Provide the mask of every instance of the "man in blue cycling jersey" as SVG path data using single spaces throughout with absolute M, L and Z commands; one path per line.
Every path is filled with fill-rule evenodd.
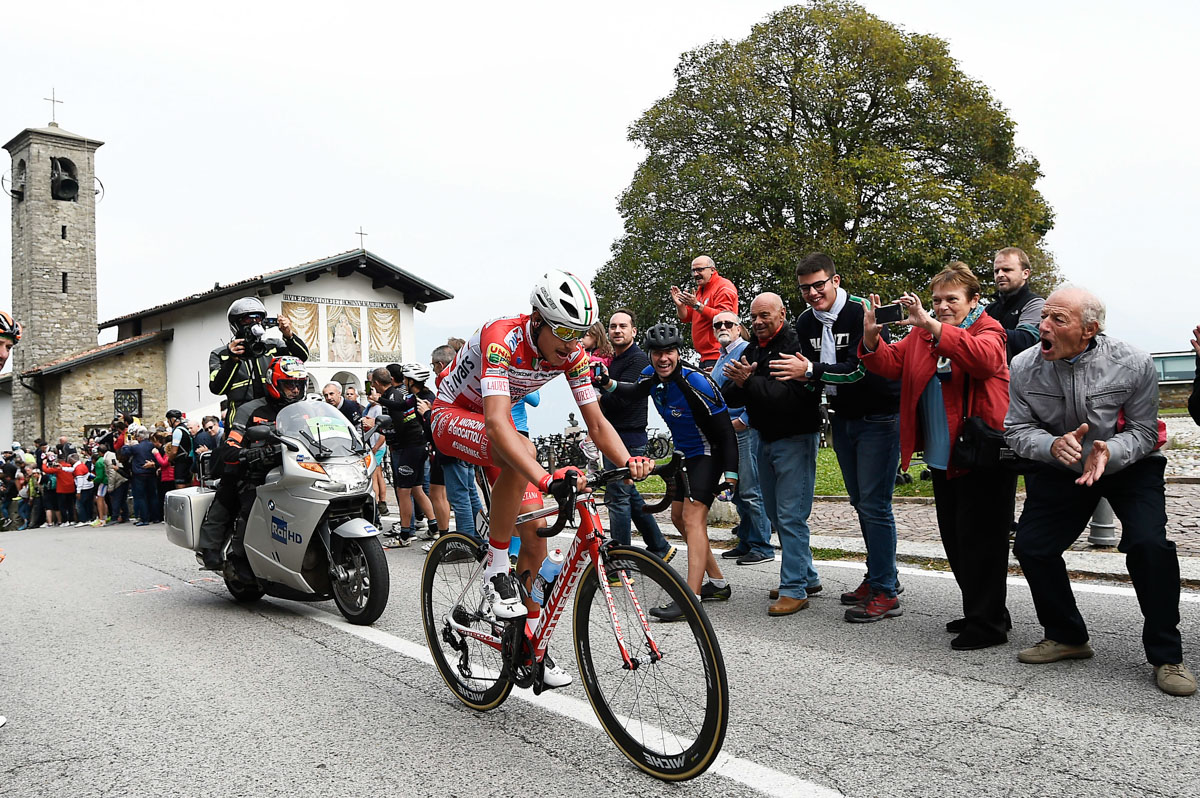
M 677 496 L 671 505 L 672 522 L 683 535 L 688 547 L 688 586 L 704 601 L 729 599 L 731 591 L 709 545 L 707 517 L 713 501 L 726 483 L 735 487 L 738 479 L 738 449 L 736 436 L 726 406 L 716 385 L 708 375 L 682 362 L 679 355 L 682 339 L 674 324 L 657 324 L 646 333 L 644 349 L 649 352 L 651 364 L 642 373 L 637 383 L 624 383 L 601 377 L 602 387 L 629 398 L 651 397 L 657 410 L 672 432 L 675 448 L 685 456 L 686 495 Z M 675 602 L 649 610 L 652 617 L 665 621 L 679 620 L 684 616 Z

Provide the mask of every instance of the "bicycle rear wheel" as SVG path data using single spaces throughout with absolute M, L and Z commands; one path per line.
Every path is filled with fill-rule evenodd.
M 489 634 L 493 633 L 493 624 L 478 613 L 481 596 L 476 576 L 486 550 L 475 539 L 462 534 L 452 533 L 440 537 L 427 554 L 422 574 L 421 589 L 422 618 L 428 647 L 438 670 L 447 685 L 460 701 L 475 710 L 487 711 L 501 704 L 512 690 L 512 681 L 500 678 L 502 659 L 500 651 L 482 642 L 451 628 L 449 622 L 451 618 L 463 626 Z
M 609 556 L 614 567 L 627 573 L 643 613 L 673 601 L 683 610 L 683 620 L 670 623 L 651 622 L 650 633 L 662 658 L 652 662 L 650 644 L 628 590 L 623 585 L 612 589 L 618 620 L 630 656 L 638 661 L 635 669 L 627 669 L 614 636 L 611 617 L 593 562 L 584 573 L 577 592 L 574 614 L 574 635 L 577 660 L 585 690 L 603 728 L 621 752 L 642 770 L 662 780 L 681 781 L 700 775 L 713 763 L 723 744 L 728 718 L 728 683 L 722 655 L 709 619 L 681 577 L 656 557 L 638 548 L 613 546 Z

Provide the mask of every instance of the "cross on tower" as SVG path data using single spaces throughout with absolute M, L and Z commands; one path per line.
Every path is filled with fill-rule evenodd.
M 364 241 L 363 240 L 365 236 L 370 234 L 364 233 L 360 224 L 359 231 L 355 234 L 360 237 L 360 249 L 365 249 Z
M 51 103 L 52 113 L 52 119 L 51 124 L 56 125 L 56 111 L 55 104 L 63 104 L 63 101 L 58 101 L 56 98 L 55 90 L 52 86 L 52 98 L 42 98 Z

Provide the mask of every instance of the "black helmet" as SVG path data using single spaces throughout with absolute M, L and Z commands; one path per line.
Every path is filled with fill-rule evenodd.
M 644 341 L 644 348 L 648 351 L 659 351 L 671 349 L 681 349 L 683 342 L 676 325 L 668 323 L 660 323 L 651 327 L 646 333 Z

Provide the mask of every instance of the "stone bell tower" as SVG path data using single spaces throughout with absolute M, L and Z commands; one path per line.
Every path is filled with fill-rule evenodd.
M 21 372 L 97 346 L 97 293 L 94 152 L 104 143 L 65 131 L 52 121 L 48 127 L 25 129 L 4 146 L 12 158 L 10 191 L 12 206 L 12 315 L 22 326 L 22 340 L 13 352 L 13 429 L 16 439 L 30 445 L 34 438 L 46 434 L 39 378 L 20 379 Z

